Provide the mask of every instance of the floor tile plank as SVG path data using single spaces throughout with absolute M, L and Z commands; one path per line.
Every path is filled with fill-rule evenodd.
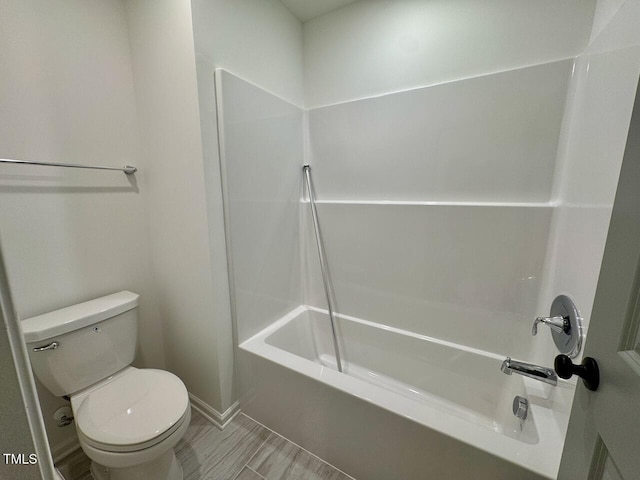
M 91 461 L 80 448 L 70 455 L 64 458 L 57 466 L 66 480 L 92 480 L 92 476 L 89 472 Z
M 239 415 L 222 431 L 214 427 L 201 415 L 194 411 L 191 425 L 182 441 L 176 447 L 176 455 L 184 470 L 184 480 L 232 480 L 244 466 L 268 437 L 269 431 L 249 418 L 243 415 Z
M 262 477 L 247 467 L 246 467 L 241 471 L 240 475 L 234 480 L 264 480 L 263 477 Z
M 267 480 L 352 480 L 351 478 L 308 452 L 300 448 L 279 435 L 272 433 L 264 444 L 247 465 Z

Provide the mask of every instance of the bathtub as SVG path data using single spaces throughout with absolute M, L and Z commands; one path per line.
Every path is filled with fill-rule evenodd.
M 499 368 L 505 357 L 343 315 L 336 316 L 343 373 L 337 371 L 327 311 L 307 306 L 299 306 L 239 346 L 255 377 L 253 391 L 243 407 L 248 414 L 361 480 L 450 478 L 525 479 L 556 478 L 575 384 L 561 381 L 555 388 L 518 375 L 504 375 Z M 512 414 L 512 401 L 517 394 L 529 400 L 529 415 L 523 422 Z

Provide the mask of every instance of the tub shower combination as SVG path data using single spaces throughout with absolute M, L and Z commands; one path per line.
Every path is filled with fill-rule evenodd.
M 555 155 L 572 61 L 564 61 L 306 111 L 223 70 L 216 71 L 216 94 L 229 275 L 238 350 L 236 358 L 242 409 L 248 414 L 355 477 L 375 480 L 432 478 L 523 479 L 556 478 L 576 382 L 558 380 L 552 368 L 506 358 L 528 358 L 534 319 L 564 342 L 567 331 L 572 333 L 566 354 L 576 357 L 582 332 L 578 324 L 565 324 L 570 315 L 553 311 L 549 317 L 535 317 L 553 205 L 532 189 L 532 182 L 542 183 L 553 173 L 554 161 L 545 161 L 546 174 L 536 181 L 525 167 L 520 171 L 507 163 L 495 167 L 510 180 L 482 170 L 496 159 L 473 145 L 462 155 L 459 144 L 446 140 L 476 118 L 470 143 L 481 141 L 499 128 L 522 142 L 529 142 L 535 126 L 538 144 L 527 146 L 531 156 L 522 165 Z M 445 171 L 441 165 L 410 164 L 419 170 L 399 178 L 400 165 L 389 171 L 386 158 L 400 158 L 434 146 L 425 155 L 477 156 L 477 164 L 462 164 L 460 172 Z M 442 119 L 424 118 L 435 106 L 451 109 Z M 425 141 L 426 124 L 437 131 L 431 141 Z M 518 119 L 500 111 L 510 112 L 514 104 L 522 110 Z M 401 154 L 397 138 L 413 146 Z M 496 118 L 484 119 L 489 106 Z M 548 119 L 537 121 L 543 110 Z M 315 199 L 315 181 L 321 198 Z M 494 191 L 505 197 L 495 201 Z
M 545 476 L 553 476 L 553 460 L 559 461 L 558 440 L 563 436 L 549 407 L 551 391 L 537 385 L 535 379 L 551 386 L 557 386 L 557 377 L 553 369 L 515 361 L 491 353 L 345 315 L 333 313 L 332 284 L 323 245 L 314 197 L 310 166 L 304 165 L 303 170 L 327 305 L 327 310 L 301 305 L 240 345 L 241 349 L 310 377 L 327 386 L 361 399 L 434 430 L 476 446 L 508 461 L 516 459 L 521 466 Z M 554 318 L 538 317 L 533 324 L 548 323 Z M 541 394 L 545 399 L 529 400 Z M 523 376 L 510 375 L 514 372 Z

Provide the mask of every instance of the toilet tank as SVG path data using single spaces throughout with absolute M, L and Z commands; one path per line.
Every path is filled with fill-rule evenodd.
M 47 389 L 56 396 L 70 395 L 102 380 L 131 364 L 134 358 L 137 342 L 137 310 L 139 295 L 128 291 L 122 291 L 117 293 L 61 309 L 22 321 L 22 327 L 34 374 Z

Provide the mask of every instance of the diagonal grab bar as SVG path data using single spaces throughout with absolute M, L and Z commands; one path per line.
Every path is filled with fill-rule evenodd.
M 311 180 L 310 171 L 311 169 L 309 165 L 304 165 L 303 169 L 311 208 L 315 237 L 318 251 L 323 282 L 330 320 L 337 366 L 339 372 L 343 372 L 337 337 L 330 287 L 331 283 L 325 254 L 321 238 L 319 224 Z

